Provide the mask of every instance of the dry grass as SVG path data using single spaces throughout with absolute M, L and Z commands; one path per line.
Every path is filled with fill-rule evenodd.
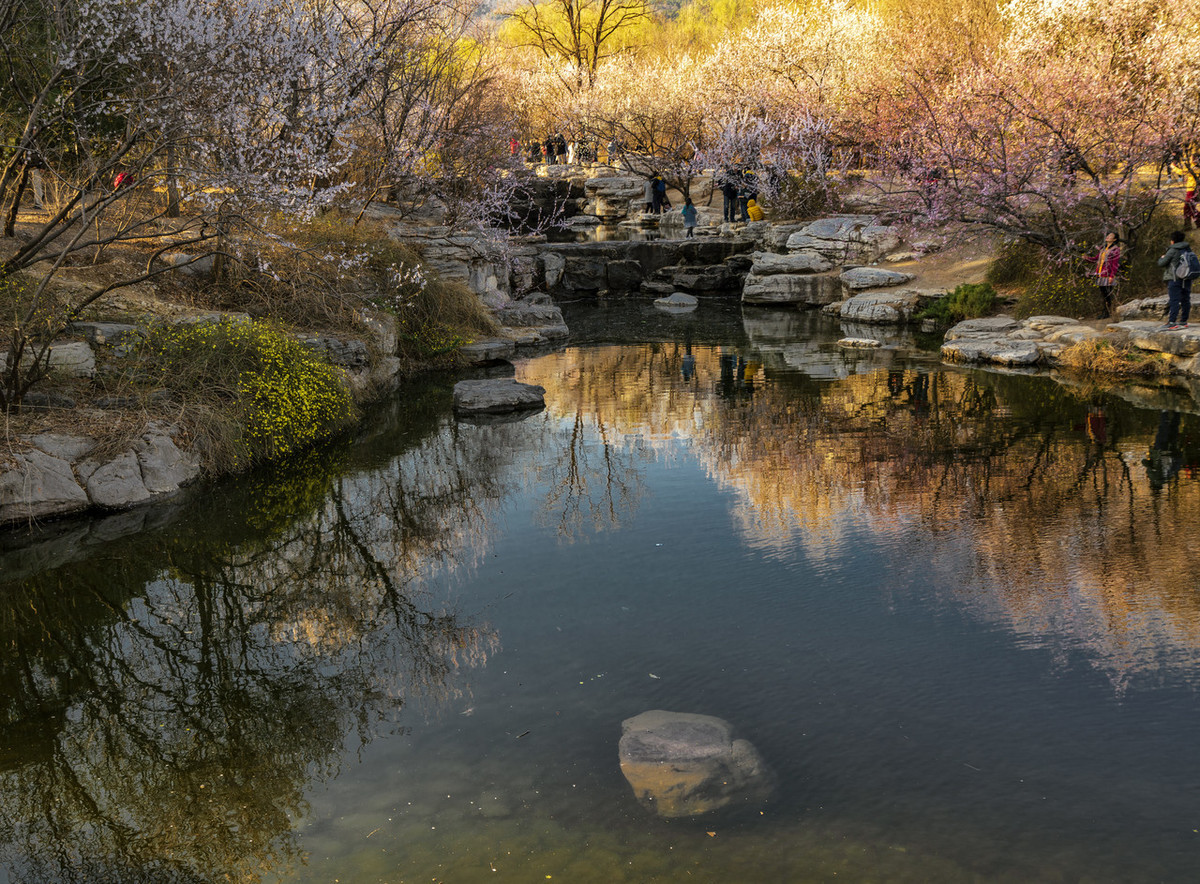
M 1118 347 L 1107 341 L 1099 340 L 1086 340 L 1073 345 L 1062 352 L 1058 358 L 1060 365 L 1081 373 L 1115 376 L 1152 378 L 1165 377 L 1172 373 L 1172 366 L 1165 354 L 1150 352 L 1128 347 Z

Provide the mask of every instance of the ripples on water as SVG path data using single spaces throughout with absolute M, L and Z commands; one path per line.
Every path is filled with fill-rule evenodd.
M 1199 857 L 1197 718 L 1199 438 L 1192 400 L 1157 389 L 1108 394 L 1069 382 L 943 368 L 916 344 L 869 354 L 838 349 L 836 323 L 802 314 L 711 312 L 670 318 L 628 304 L 616 312 L 574 311 L 572 348 L 519 364 L 518 377 L 547 387 L 547 410 L 520 423 L 456 426 L 448 414 L 449 379 L 400 397 L 360 438 L 277 470 L 195 491 L 168 506 L 6 541 L 0 580 L 5 590 L 0 881 L 828 881 L 1188 881 Z M 635 804 L 616 763 L 621 720 L 653 707 L 722 716 L 754 742 L 779 777 L 772 803 L 692 821 L 659 822 Z

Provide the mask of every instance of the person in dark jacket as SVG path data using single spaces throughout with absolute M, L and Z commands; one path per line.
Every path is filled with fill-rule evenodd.
M 1186 261 L 1191 248 L 1183 231 L 1176 231 L 1171 234 L 1170 243 L 1166 251 L 1157 261 L 1157 265 L 1164 268 L 1163 279 L 1167 284 L 1168 296 L 1168 320 L 1165 330 L 1187 329 L 1190 312 L 1192 279 L 1177 277 L 1176 270 L 1180 261 Z
M 722 172 L 721 179 L 721 190 L 723 198 L 723 221 L 728 222 L 737 221 L 738 185 L 736 174 L 733 170 L 727 169 Z

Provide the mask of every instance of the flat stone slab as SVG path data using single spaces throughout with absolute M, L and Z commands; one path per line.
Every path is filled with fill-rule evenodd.
M 767 800 L 773 789 L 773 777 L 757 750 L 747 740 L 734 738 L 732 726 L 724 720 L 707 715 L 651 710 L 624 721 L 619 748 L 620 766 L 638 801 L 661 817 L 672 818 L 695 816 L 733 805 L 755 805 Z
M 902 323 L 909 320 L 920 303 L 920 294 L 914 291 L 892 292 L 876 292 L 868 294 L 859 294 L 849 298 L 842 303 L 839 309 L 839 315 L 843 320 L 880 324 Z
M 752 256 L 753 262 L 751 272 L 759 276 L 766 276 L 776 274 L 795 274 L 824 272 L 832 269 L 833 264 L 818 252 L 811 250 L 801 250 L 791 254 L 779 254 L 767 252 L 754 252 Z
M 914 278 L 913 274 L 899 272 L 880 268 L 864 267 L 856 267 L 842 273 L 840 277 L 841 283 L 850 290 L 862 290 L 874 288 L 897 286 L 910 281 Z
M 752 272 L 745 277 L 741 300 L 746 304 L 757 305 L 803 304 L 817 306 L 823 305 L 842 299 L 842 288 L 836 277 L 822 275 L 777 273 L 761 276 Z
M 1011 317 L 1002 315 L 997 316 L 965 320 L 957 324 L 948 330 L 945 335 L 945 340 L 949 341 L 965 337 L 982 335 L 993 336 L 1015 330 L 1021 327 L 1021 322 Z
M 511 357 L 515 352 L 516 346 L 513 341 L 505 339 L 487 339 L 460 346 L 457 351 L 466 362 L 484 362 Z
M 972 338 L 963 338 L 945 343 L 941 349 L 942 358 L 952 362 L 984 362 L 1010 366 L 1023 365 L 1032 365 L 1042 360 L 1042 350 L 1037 342 L 1016 340 L 1001 337 L 992 339 Z
M 1192 325 L 1189 329 L 1166 330 L 1161 322 L 1135 320 L 1110 324 L 1107 328 L 1115 340 L 1144 350 L 1166 353 L 1177 357 L 1189 357 L 1200 354 L 1200 325 Z
M 848 337 L 838 340 L 838 346 L 849 349 L 872 349 L 882 347 L 881 341 L 871 338 L 862 338 Z
M 509 378 L 469 380 L 457 382 L 454 388 L 454 407 L 457 412 L 466 414 L 503 413 L 544 407 L 545 389 L 538 385 L 525 384 Z
M 95 354 L 87 342 L 61 342 L 51 344 L 48 353 L 48 367 L 50 373 L 65 377 L 88 378 L 94 377 L 96 368 Z M 0 367 L 4 364 L 7 358 L 7 352 L 0 352 Z M 23 364 L 28 364 L 32 358 L 27 351 L 22 360 Z

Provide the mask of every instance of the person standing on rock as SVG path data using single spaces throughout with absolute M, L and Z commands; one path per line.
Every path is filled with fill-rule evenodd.
M 1112 317 L 1115 304 L 1115 293 L 1118 280 L 1121 252 L 1118 235 L 1114 233 L 1110 233 L 1106 236 L 1103 248 L 1093 257 L 1089 259 L 1095 262 L 1098 290 L 1102 298 L 1106 316 Z
M 1166 251 L 1157 261 L 1157 265 L 1164 268 L 1163 279 L 1167 284 L 1168 296 L 1168 320 L 1165 330 L 1187 329 L 1189 320 L 1192 283 L 1190 278 L 1181 278 L 1175 273 L 1180 261 L 1187 261 L 1191 248 L 1183 231 L 1176 231 L 1171 234 L 1170 243 Z
M 693 238 L 694 232 L 697 225 L 697 210 L 690 197 L 686 197 L 684 207 L 680 210 L 684 221 L 685 234 L 686 238 Z
M 738 188 L 734 170 L 727 169 L 722 172 L 721 187 L 723 199 L 723 222 L 733 222 L 737 220 L 736 215 L 737 210 Z

